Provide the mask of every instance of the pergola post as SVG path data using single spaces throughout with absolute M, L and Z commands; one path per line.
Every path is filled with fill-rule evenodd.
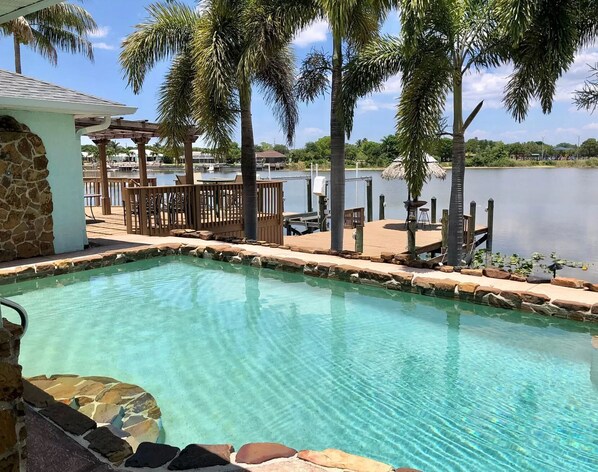
M 101 199 L 102 215 L 111 215 L 111 204 L 109 192 L 107 165 L 107 158 L 106 147 L 110 140 L 103 138 L 101 139 L 93 140 L 99 151 L 101 183 Z
M 146 136 L 142 136 L 140 137 L 133 137 L 132 140 L 137 146 L 138 152 L 138 159 L 140 179 L 140 185 L 144 187 L 148 185 L 147 175 L 146 146 L 149 142 L 150 138 Z
M 184 142 L 184 150 L 185 166 L 186 184 L 194 184 L 193 157 L 193 153 L 192 144 L 196 141 L 197 137 L 193 135 L 188 135 Z

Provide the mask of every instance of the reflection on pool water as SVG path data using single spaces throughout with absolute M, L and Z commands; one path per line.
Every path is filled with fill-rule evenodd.
M 517 471 L 594 470 L 598 459 L 598 350 L 591 347 L 591 329 L 581 324 L 456 302 L 399 293 L 288 274 L 193 259 L 174 257 L 1 287 L 0 292 L 27 307 L 31 326 L 23 341 L 21 358 L 25 375 L 64 373 L 109 376 L 142 386 L 156 397 L 162 411 L 167 443 L 174 444 L 230 442 L 237 446 L 253 441 L 277 441 L 296 448 L 320 449 L 334 447 L 394 464 L 441 471 Z

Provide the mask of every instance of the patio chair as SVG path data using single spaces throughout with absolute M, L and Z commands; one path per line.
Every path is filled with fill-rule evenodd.
M 177 215 L 184 214 L 185 220 L 184 222 L 188 224 L 191 223 L 192 218 L 191 217 L 192 213 L 190 203 L 187 199 L 185 194 L 180 194 L 171 194 L 168 201 L 167 208 L 169 221 L 169 225 L 173 226 L 177 224 Z

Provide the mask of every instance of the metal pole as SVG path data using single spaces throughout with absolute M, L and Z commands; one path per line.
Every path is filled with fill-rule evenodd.
M 355 202 L 354 207 L 357 208 L 358 206 L 358 180 L 356 180 L 355 183 Z M 356 161 L 355 174 L 355 178 L 358 179 L 359 177 L 359 161 Z
M 311 177 L 310 179 L 306 179 L 307 189 L 307 209 L 308 213 L 313 211 L 312 194 L 312 182 Z
M 384 194 L 381 194 L 379 198 L 379 220 L 384 220 L 385 218 L 385 198 Z
M 493 231 L 494 209 L 494 201 L 492 198 L 488 200 L 488 204 L 487 213 L 488 211 L 487 219 L 488 217 L 487 224 L 487 233 L 486 248 L 488 252 L 492 253 L 493 235 Z
M 373 190 L 372 179 L 368 179 L 370 180 L 366 180 L 366 188 L 367 210 L 367 221 L 372 223 L 373 219 Z

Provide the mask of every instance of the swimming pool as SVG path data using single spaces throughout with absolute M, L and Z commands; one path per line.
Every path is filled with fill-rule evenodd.
M 108 376 L 140 385 L 155 396 L 161 408 L 167 443 L 183 447 L 187 444 L 230 442 L 238 446 L 251 441 L 278 441 L 298 449 L 335 447 L 397 465 L 444 471 L 595 470 L 598 446 L 598 350 L 592 348 L 589 328 L 581 324 L 469 304 L 309 278 L 303 276 L 184 257 L 170 257 L 0 287 L 0 293 L 27 307 L 31 327 L 23 339 L 21 359 L 25 375 L 64 373 Z

